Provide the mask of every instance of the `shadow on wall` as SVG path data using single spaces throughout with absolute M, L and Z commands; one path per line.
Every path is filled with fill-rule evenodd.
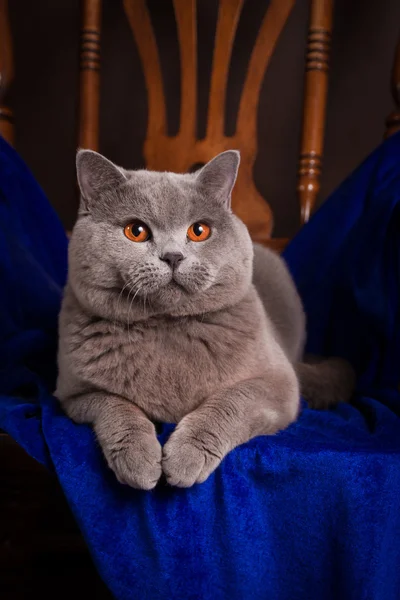
M 74 0 L 40 1 L 14 0 L 10 3 L 10 16 L 14 39 L 14 53 L 16 76 L 13 92 L 16 121 L 16 147 L 33 171 L 67 228 L 71 228 L 75 218 L 77 205 L 74 164 L 77 135 L 79 31 L 80 23 L 80 1 Z M 400 3 L 396 0 L 386 0 L 384 8 L 373 0 L 336 0 L 324 166 L 320 199 L 324 199 L 340 182 L 382 139 L 385 118 L 393 107 L 390 92 L 390 72 L 400 21 Z M 276 222 L 274 236 L 292 236 L 298 228 L 299 213 L 295 191 L 297 158 L 301 123 L 304 56 L 308 14 L 308 0 L 298 0 L 286 26 L 264 81 L 260 100 L 258 138 L 259 151 L 255 168 L 256 184 L 273 209 Z M 141 151 L 146 129 L 147 108 L 144 81 L 135 45 L 119 0 L 103 0 L 101 131 L 101 151 L 116 162 L 130 168 L 144 166 Z M 149 0 L 161 49 L 162 63 L 168 85 L 167 98 L 171 132 L 176 131 L 179 112 L 179 58 L 171 2 Z M 231 131 L 247 58 L 266 3 L 260 0 L 247 0 L 233 55 L 227 107 L 227 132 Z M 217 4 L 216 0 L 203 0 L 199 5 L 199 90 L 200 132 L 204 127 L 209 73 Z

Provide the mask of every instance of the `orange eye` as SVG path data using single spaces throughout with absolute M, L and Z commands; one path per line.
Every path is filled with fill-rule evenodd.
M 187 236 L 191 241 L 195 242 L 199 242 L 204 241 L 210 237 L 211 233 L 211 229 L 208 225 L 204 223 L 197 222 L 192 224 L 187 231 Z
M 140 221 L 135 221 L 127 225 L 124 229 L 124 233 L 126 237 L 130 240 L 134 242 L 144 242 L 151 238 L 151 231 L 147 225 Z

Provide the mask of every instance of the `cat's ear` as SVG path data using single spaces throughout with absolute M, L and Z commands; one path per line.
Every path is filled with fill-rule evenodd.
M 85 208 L 88 209 L 100 192 L 106 188 L 114 188 L 126 181 L 126 177 L 120 168 L 100 154 L 90 150 L 80 149 L 77 154 L 76 161 L 77 177 Z
M 202 187 L 205 192 L 228 208 L 230 208 L 231 202 L 231 195 L 237 176 L 240 160 L 240 152 L 236 150 L 229 150 L 219 154 L 204 166 L 198 173 L 196 178 L 198 185 Z

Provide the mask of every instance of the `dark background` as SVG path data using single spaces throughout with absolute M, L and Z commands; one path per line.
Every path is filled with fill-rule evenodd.
M 15 80 L 12 93 L 16 119 L 16 147 L 28 164 L 68 229 L 74 223 L 77 205 L 74 168 L 74 158 L 77 141 L 78 73 L 80 6 L 79 0 L 11 0 L 9 4 L 11 24 L 14 40 Z M 390 73 L 395 46 L 400 27 L 400 0 L 336 0 L 324 166 L 320 202 L 324 199 L 382 139 L 385 118 L 393 107 L 390 91 Z M 302 108 L 303 72 L 309 0 L 297 0 L 265 78 L 259 105 L 259 150 L 255 171 L 256 184 L 273 209 L 276 217 L 275 236 L 290 236 L 297 230 L 299 214 L 295 190 Z M 120 0 L 103 0 L 101 128 L 100 150 L 110 158 L 126 167 L 135 168 L 143 165 L 141 150 L 145 134 L 147 114 L 144 81 L 135 45 Z M 150 0 L 150 5 L 159 42 L 168 91 L 168 111 L 172 133 L 176 130 L 179 111 L 179 57 L 172 10 L 170 0 Z M 231 131 L 245 66 L 254 36 L 267 2 L 259 0 L 247 0 L 234 49 L 229 87 L 227 131 Z M 205 114 L 208 76 L 216 14 L 217 0 L 199 0 L 199 62 L 200 80 L 199 101 L 201 116 Z M 199 130 L 202 130 L 204 118 L 200 118 Z

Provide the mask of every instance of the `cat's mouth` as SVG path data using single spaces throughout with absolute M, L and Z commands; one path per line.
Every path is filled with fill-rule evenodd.
M 155 306 L 164 307 L 175 305 L 179 305 L 186 298 L 190 295 L 187 289 L 178 282 L 172 277 L 169 282 L 159 287 L 153 294 L 149 295 L 149 301 L 154 303 Z
M 193 279 L 182 277 L 176 274 L 172 274 L 169 281 L 160 286 L 153 296 L 156 302 L 164 306 L 167 305 L 177 305 L 191 297 L 195 297 L 199 293 L 204 290 L 204 285 L 198 283 Z
M 158 288 L 158 289 L 154 291 L 154 295 L 162 294 L 166 292 L 166 291 L 170 291 L 176 293 L 184 294 L 186 295 L 190 294 L 190 290 L 188 290 L 185 286 L 175 279 L 171 278 L 170 282 L 165 283 Z
M 182 283 L 174 277 L 172 277 L 170 284 L 171 285 L 180 289 L 184 291 L 186 291 L 186 289 Z
M 204 268 L 198 267 L 194 269 L 185 271 L 178 269 L 169 272 L 153 271 L 143 269 L 129 278 L 132 283 L 127 285 L 131 297 L 134 296 L 140 298 L 144 296 L 150 300 L 152 297 L 155 302 L 168 302 L 176 303 L 190 296 L 195 296 L 199 293 L 206 291 L 213 283 L 215 279 L 209 271 Z

